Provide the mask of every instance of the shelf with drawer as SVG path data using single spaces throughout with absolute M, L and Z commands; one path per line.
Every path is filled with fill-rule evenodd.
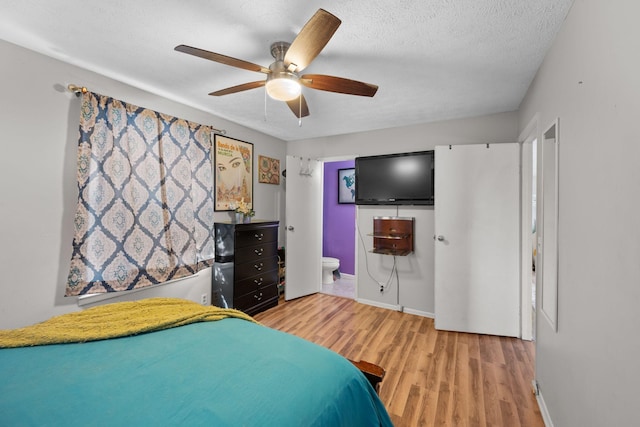
M 385 255 L 402 256 L 406 256 L 413 252 L 413 240 L 414 218 L 400 217 L 373 217 L 373 233 L 369 235 L 373 237 L 373 248 L 371 252 Z

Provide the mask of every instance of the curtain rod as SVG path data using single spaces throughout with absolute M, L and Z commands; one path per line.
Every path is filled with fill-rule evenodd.
M 74 93 L 75 93 L 75 95 L 79 97 L 82 94 L 88 92 L 88 89 L 85 87 L 81 87 L 73 84 L 69 84 L 67 87 L 68 90 Z
M 68 90 L 72 92 L 78 97 L 82 94 L 86 93 L 89 91 L 86 87 L 73 84 L 69 84 L 67 87 Z M 227 131 L 223 129 L 219 129 L 211 127 L 211 130 L 215 133 L 217 133 L 222 135 L 226 135 Z

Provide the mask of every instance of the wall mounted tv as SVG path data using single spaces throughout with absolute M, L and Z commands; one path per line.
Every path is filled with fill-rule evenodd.
M 434 151 L 428 151 L 361 157 L 355 158 L 355 204 L 360 205 L 434 205 Z

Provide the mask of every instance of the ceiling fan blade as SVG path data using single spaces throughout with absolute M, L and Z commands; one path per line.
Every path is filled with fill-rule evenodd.
M 289 101 L 286 101 L 289 107 L 296 117 L 300 118 L 308 116 L 309 112 L 307 104 L 305 99 L 302 93 L 299 97 Z
M 307 74 L 300 77 L 300 83 L 307 87 L 314 89 L 339 93 L 354 95 L 373 97 L 376 93 L 378 89 L 377 85 L 370 84 L 362 82 L 339 77 L 315 74 Z
M 216 96 L 221 96 L 235 93 L 261 87 L 265 85 L 265 81 L 258 81 L 250 82 L 231 87 L 213 92 L 209 93 L 209 95 Z
M 341 24 L 341 20 L 323 9 L 319 9 L 304 26 L 291 44 L 284 57 L 284 63 L 287 68 L 292 64 L 295 64 L 295 68 L 289 71 L 294 71 L 298 72 L 307 67 L 320 52 L 328 42 Z
M 174 49 L 180 52 L 189 54 L 220 63 L 231 66 L 251 71 L 259 72 L 267 74 L 271 72 L 269 69 L 253 63 L 216 53 L 193 47 L 185 45 L 177 45 Z

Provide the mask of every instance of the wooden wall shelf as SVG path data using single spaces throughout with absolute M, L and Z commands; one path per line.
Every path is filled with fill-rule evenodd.
M 402 217 L 373 217 L 374 225 L 372 235 L 373 239 L 373 249 L 371 252 L 385 255 L 402 256 L 406 256 L 413 252 L 413 240 L 414 218 Z

